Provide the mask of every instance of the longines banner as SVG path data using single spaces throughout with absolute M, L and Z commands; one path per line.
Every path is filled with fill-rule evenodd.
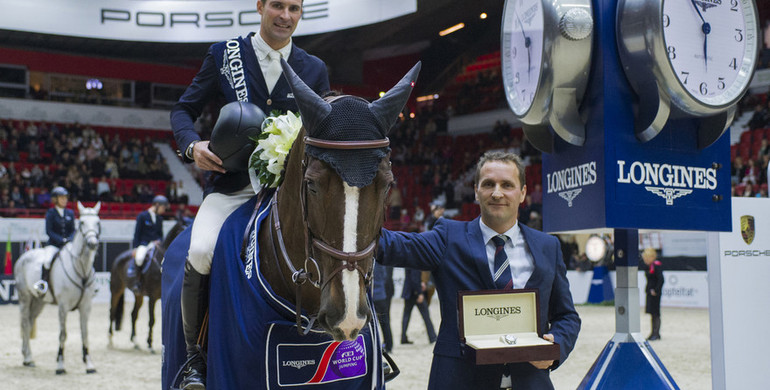
M 119 0 L 83 0 L 73 1 L 51 0 L 0 0 L 0 29 L 15 30 L 59 35 L 134 41 L 163 42 L 215 42 L 259 30 L 260 16 L 255 9 L 257 0 L 239 1 L 205 1 Z M 309 35 L 341 30 L 384 21 L 416 12 L 416 0 L 305 0 L 303 15 L 295 35 Z

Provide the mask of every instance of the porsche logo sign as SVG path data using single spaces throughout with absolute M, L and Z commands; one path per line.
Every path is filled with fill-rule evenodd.
M 740 220 L 741 232 L 742 237 L 745 242 L 750 245 L 752 243 L 755 236 L 755 220 L 753 216 L 749 215 L 743 215 Z

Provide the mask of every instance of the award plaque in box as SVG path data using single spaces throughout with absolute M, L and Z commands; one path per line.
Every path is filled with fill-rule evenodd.
M 458 292 L 458 306 L 459 330 L 465 356 L 477 365 L 511 363 L 548 360 L 558 360 L 560 356 L 560 348 L 558 344 L 542 339 L 538 329 L 539 315 L 539 303 L 536 289 L 519 289 L 517 290 L 497 290 L 463 291 Z

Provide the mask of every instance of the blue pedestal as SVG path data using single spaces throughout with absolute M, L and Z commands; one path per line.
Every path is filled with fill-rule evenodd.
M 609 272 L 607 266 L 598 266 L 593 268 L 593 276 L 587 301 L 588 303 L 597 304 L 614 300 L 615 299 L 612 282 L 609 276 Z
M 606 346 L 577 389 L 608 390 L 630 390 L 634 389 L 645 390 L 668 389 L 680 389 L 674 381 L 648 343 L 643 340 L 637 341 L 641 336 L 636 335 L 629 340 L 628 335 L 617 334 Z

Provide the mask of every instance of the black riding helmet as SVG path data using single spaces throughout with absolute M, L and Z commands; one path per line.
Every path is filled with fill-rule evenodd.
M 266 117 L 263 111 L 252 103 L 236 101 L 226 104 L 220 111 L 219 117 L 212 131 L 208 148 L 222 160 L 222 166 L 229 172 L 239 172 L 247 170 L 249 157 L 257 145 L 252 139 L 261 134 L 261 126 Z

